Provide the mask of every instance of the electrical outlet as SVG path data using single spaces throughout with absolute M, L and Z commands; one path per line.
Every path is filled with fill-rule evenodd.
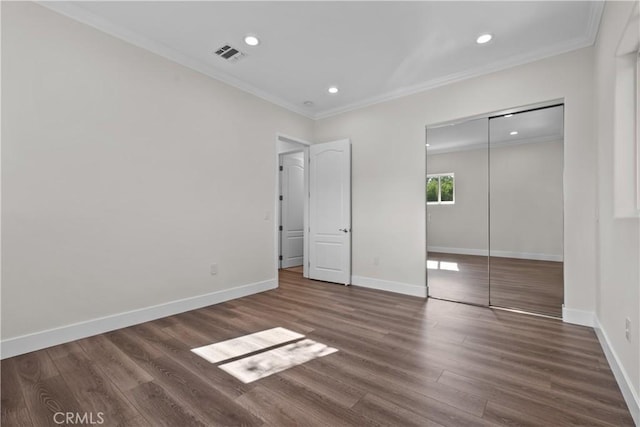
M 626 318 L 625 321 L 625 336 L 628 342 L 629 341 L 630 343 L 631 339 L 630 334 L 631 322 L 629 318 Z
M 218 274 L 218 264 L 216 263 L 212 264 L 211 265 L 210 269 L 210 273 L 213 277 L 214 276 Z
M 373 262 L 374 265 L 377 266 L 379 265 L 379 257 L 374 257 Z

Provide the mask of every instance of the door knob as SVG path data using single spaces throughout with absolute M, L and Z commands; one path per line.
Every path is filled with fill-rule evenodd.
M 343 228 L 339 229 L 339 231 L 341 231 L 345 233 L 347 233 L 349 230 L 347 228 L 341 229 Z

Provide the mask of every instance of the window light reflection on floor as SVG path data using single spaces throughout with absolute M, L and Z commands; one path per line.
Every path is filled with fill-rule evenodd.
M 431 260 L 427 260 L 427 269 L 440 270 L 455 271 L 459 271 L 458 263 L 456 262 L 450 262 Z
M 455 271 L 459 271 L 458 264 L 457 262 L 447 262 L 441 261 L 440 264 L 440 269 L 442 270 Z

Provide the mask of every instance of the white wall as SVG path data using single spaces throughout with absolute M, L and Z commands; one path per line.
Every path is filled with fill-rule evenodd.
M 563 141 L 551 141 L 491 147 L 490 154 L 490 246 L 492 255 L 507 256 L 555 261 L 563 261 Z
M 596 163 L 593 131 L 592 86 L 592 48 L 587 48 L 488 75 L 463 81 L 398 99 L 345 113 L 316 122 L 316 141 L 350 137 L 353 145 L 353 274 L 362 277 L 420 286 L 425 285 L 425 193 L 424 184 L 425 162 L 425 126 L 514 107 L 564 98 L 565 111 L 564 214 L 565 304 L 571 313 L 595 312 L 596 217 L 595 171 Z M 379 257 L 379 265 L 374 264 L 375 257 Z
M 488 149 L 479 149 L 433 154 L 427 153 L 427 174 L 449 173 L 453 172 L 455 176 L 455 204 L 427 204 L 427 245 L 429 251 L 439 252 L 466 253 L 472 255 L 488 255 L 488 212 Z
M 608 2 L 605 8 L 595 49 L 595 114 L 597 118 L 596 137 L 598 154 L 597 173 L 597 185 L 599 202 L 598 245 L 598 264 L 599 268 L 597 294 L 597 317 L 602 331 L 635 393 L 635 410 L 636 422 L 640 422 L 638 411 L 640 388 L 640 320 L 639 316 L 640 260 L 640 230 L 638 218 L 616 218 L 614 214 L 614 176 L 617 165 L 614 161 L 614 139 L 616 130 L 614 123 L 614 106 L 616 50 L 623 31 L 629 19 L 634 2 Z M 626 341 L 624 327 L 626 317 L 631 319 L 631 341 Z
M 309 120 L 32 3 L 2 3 L 2 221 L 2 340 L 131 310 L 275 279 L 274 215 L 276 160 L 276 131 L 309 139 L 314 126 Z M 218 276 L 210 276 L 210 264 L 218 263 Z
M 505 256 L 529 259 L 539 259 L 561 261 L 563 256 L 563 196 L 562 191 L 563 145 L 562 141 L 543 142 L 496 146 L 491 148 L 489 162 L 486 148 L 427 155 L 427 174 L 455 172 L 455 204 L 427 205 L 427 247 L 435 251 L 486 255 L 489 242 L 488 230 L 491 230 L 490 245 L 493 256 Z M 490 210 L 487 203 L 489 190 L 491 194 Z M 488 173 L 491 177 L 490 189 L 487 183 Z

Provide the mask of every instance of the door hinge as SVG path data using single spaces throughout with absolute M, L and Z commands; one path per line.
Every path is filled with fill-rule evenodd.
M 279 231 L 283 231 L 283 227 L 281 224 L 279 227 Z
M 279 171 L 283 171 L 283 166 L 279 166 Z
M 281 201 L 283 200 L 283 196 L 281 194 L 279 197 L 280 202 Z
M 279 257 L 280 262 L 281 261 L 283 260 L 283 256 L 281 254 Z

